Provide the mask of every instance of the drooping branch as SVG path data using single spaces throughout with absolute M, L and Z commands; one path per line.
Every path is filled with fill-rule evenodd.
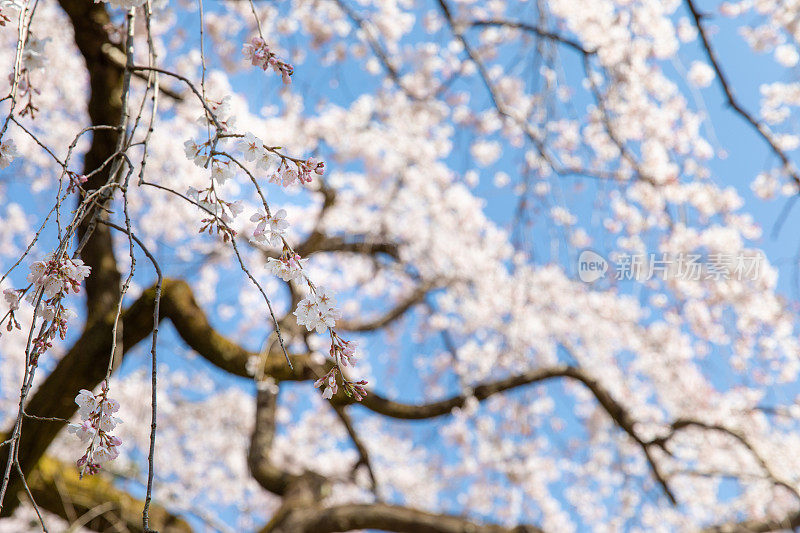
M 530 23 L 520 21 L 501 19 L 487 19 L 483 20 L 474 20 L 468 23 L 473 27 L 497 27 L 513 29 L 531 33 L 541 38 L 560 43 L 578 52 L 583 55 L 592 55 L 596 52 L 586 49 L 578 42 Z
M 539 133 L 532 128 L 527 118 L 517 116 L 513 107 L 506 105 L 503 98 L 494 83 L 488 67 L 481 57 L 477 49 L 472 46 L 462 28 L 469 27 L 472 21 L 457 21 L 449 4 L 446 0 L 437 0 L 440 10 L 452 33 L 461 44 L 466 55 L 475 65 L 478 76 L 485 88 L 492 105 L 501 118 L 519 127 L 536 149 L 540 156 L 557 175 L 561 176 L 576 175 L 600 179 L 625 180 L 624 176 L 620 174 L 603 172 L 570 165 L 563 166 L 551 155 Z M 578 50 L 586 57 L 594 52 L 585 50 L 578 46 Z
M 116 311 L 111 310 L 101 319 L 97 319 L 90 323 L 85 330 L 29 399 L 24 411 L 29 415 L 55 418 L 55 421 L 28 418 L 24 419 L 18 455 L 19 464 L 26 475 L 32 471 L 53 440 L 65 425 L 64 420 L 71 418 L 78 408 L 73 399 L 81 389 L 94 389 L 105 378 L 112 341 L 112 330 Z M 147 336 L 152 329 L 153 303 L 153 291 L 146 291 L 135 303 L 124 312 L 121 320 L 124 326 L 120 344 L 122 355 Z M 18 503 L 15 497 L 20 485 L 11 485 L 2 512 L 2 516 L 9 516 Z M 5 457 L 8 447 L 0 449 L 0 460 Z
M 718 432 L 730 436 L 744 446 L 756 461 L 767 477 L 774 484 L 783 487 L 795 495 L 800 501 L 800 493 L 794 485 L 780 477 L 770 466 L 747 437 L 742 433 L 719 424 L 712 424 L 692 419 L 683 418 L 675 420 L 671 425 L 670 431 L 666 436 L 652 440 L 652 443 L 657 444 L 662 447 L 680 431 L 689 428 L 696 428 Z
M 84 348 L 67 354 L 46 381 L 47 387 L 42 386 L 26 405 L 28 413 L 63 419 L 72 415 L 76 408 L 72 401 L 80 388 L 93 388 L 104 376 L 112 345 L 113 312 L 119 301 L 121 276 L 114 256 L 110 231 L 106 226 L 97 226 L 95 216 L 105 216 L 103 211 L 110 198 L 110 191 L 106 191 L 90 209 L 77 229 L 81 258 L 93 271 L 85 283 L 87 310 L 87 325 L 76 346 Z M 110 44 L 108 30 L 112 22 L 104 4 L 74 0 L 59 0 L 73 27 L 75 42 L 85 61 L 90 81 L 90 95 L 87 108 L 94 131 L 91 145 L 84 157 L 84 173 L 88 178 L 83 190 L 98 190 L 115 178 L 112 173 L 121 167 L 106 164 L 118 153 L 120 134 L 118 128 L 124 116 L 123 109 L 127 86 L 125 71 L 109 59 L 103 51 L 104 46 Z M 28 418 L 15 444 L 0 451 L 0 458 L 10 469 L 9 453 L 13 452 L 18 475 L 12 477 L 0 516 L 9 516 L 18 505 L 17 494 L 24 484 L 23 480 L 32 470 L 64 423 L 39 420 Z M 130 335 L 123 330 L 123 338 Z
M 373 27 L 365 23 L 364 19 L 361 17 L 342 0 L 336 0 L 337 5 L 345 14 L 363 33 L 364 38 L 375 56 L 381 64 L 391 80 L 412 100 L 420 100 L 422 99 L 404 84 L 401 74 L 391 60 L 387 52 L 378 39 L 373 33 Z

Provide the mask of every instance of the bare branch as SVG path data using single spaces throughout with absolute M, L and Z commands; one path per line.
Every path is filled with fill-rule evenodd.
M 370 477 L 371 489 L 376 498 L 379 498 L 377 481 L 368 450 L 356 431 L 351 419 L 343 406 L 333 404 L 333 408 L 344 426 L 351 440 L 359 453 L 359 459 L 353 467 L 353 473 L 355 474 L 360 466 L 364 466 L 367 470 Z
M 359 332 L 372 331 L 386 327 L 401 317 L 414 306 L 423 302 L 431 287 L 424 285 L 417 288 L 394 307 L 376 318 L 359 321 L 353 320 L 349 321 L 345 320 L 341 320 L 337 323 L 337 327 L 342 330 Z
M 699 33 L 702 44 L 710 63 L 716 74 L 720 85 L 730 107 L 747 122 L 751 125 L 756 132 L 769 146 L 772 152 L 781 160 L 785 170 L 792 178 L 796 184 L 800 187 L 800 178 L 792 162 L 783 150 L 779 147 L 766 126 L 754 118 L 738 101 L 734 95 L 729 82 L 721 67 L 702 22 L 704 15 L 697 9 L 694 0 L 685 0 L 686 5 L 692 16 L 695 26 Z

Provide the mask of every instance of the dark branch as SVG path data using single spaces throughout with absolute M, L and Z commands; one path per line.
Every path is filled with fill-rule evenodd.
M 800 526 L 800 511 L 788 515 L 782 519 L 747 520 L 740 522 L 732 522 L 711 526 L 702 530 L 705 533 L 763 533 L 777 531 L 794 530 Z
M 772 151 L 782 162 L 786 171 L 798 186 L 800 186 L 800 177 L 797 173 L 791 161 L 784 151 L 777 145 L 766 126 L 755 119 L 735 98 L 728 79 L 722 70 L 718 59 L 709 39 L 702 22 L 704 15 L 699 12 L 693 0 L 684 0 L 691 14 L 701 39 L 702 44 L 710 63 L 716 74 L 723 92 L 727 100 L 728 105 L 748 123 L 770 147 Z
M 426 286 L 421 286 L 416 289 L 409 295 L 395 306 L 382 315 L 375 318 L 361 321 L 354 321 L 341 320 L 337 322 L 337 330 L 360 332 L 373 331 L 383 328 L 400 318 L 414 306 L 423 302 L 430 288 Z
M 339 405 L 333 405 L 334 410 L 345 428 L 350 438 L 359 454 L 359 459 L 353 467 L 354 476 L 360 466 L 365 466 L 370 477 L 371 489 L 376 498 L 379 498 L 377 481 L 368 450 L 356 431 L 351 419 L 343 406 Z
M 376 504 L 359 504 L 343 505 L 320 510 L 311 509 L 297 513 L 287 520 L 282 528 L 262 529 L 262 533 L 330 533 L 364 529 L 377 529 L 382 531 L 420 533 L 538 533 L 542 530 L 534 526 L 524 525 L 508 528 L 497 525 L 482 525 L 462 517 L 432 513 L 405 507 L 378 503 Z
M 655 442 L 647 442 L 641 439 L 634 429 L 635 421 L 626 408 L 612 397 L 610 393 L 595 379 L 579 368 L 567 366 L 558 366 L 544 369 L 539 369 L 493 382 L 477 385 L 472 394 L 479 402 L 491 396 L 514 388 L 555 378 L 569 378 L 579 381 L 591 391 L 600 405 L 618 426 L 626 432 L 641 447 L 650 466 L 654 477 L 664 491 L 671 503 L 676 504 L 676 499 L 650 450 L 651 446 L 660 444 Z M 365 407 L 377 413 L 394 418 L 410 420 L 428 419 L 449 414 L 453 409 L 463 407 L 469 397 L 463 394 L 428 404 L 412 405 L 395 402 L 371 393 L 360 403 Z
M 498 19 L 492 19 L 488 20 L 474 20 L 468 24 L 473 27 L 502 27 L 525 31 L 536 35 L 542 38 L 563 44 L 584 55 L 594 55 L 594 51 L 587 50 L 578 42 L 558 34 L 521 21 L 517 21 Z

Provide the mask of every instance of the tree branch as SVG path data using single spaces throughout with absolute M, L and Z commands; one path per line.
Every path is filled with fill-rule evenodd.
M 376 498 L 379 499 L 377 481 L 368 450 L 356 431 L 351 418 L 343 406 L 334 404 L 333 407 L 337 415 L 344 426 L 352 442 L 359 454 L 359 459 L 355 464 L 353 468 L 353 475 L 357 472 L 358 467 L 363 465 L 366 468 L 370 478 L 371 489 Z
M 344 331 L 361 332 L 373 331 L 385 327 L 398 319 L 413 307 L 418 304 L 423 302 L 431 287 L 426 284 L 416 288 L 416 289 L 394 307 L 376 318 L 359 321 L 355 320 L 348 321 L 344 320 L 337 321 L 337 328 Z
M 285 497 L 284 506 L 293 506 L 302 503 L 314 503 L 319 501 L 323 487 L 327 481 L 325 477 L 310 471 L 306 471 L 301 474 L 293 474 L 278 467 L 270 459 L 269 455 L 274 437 L 276 424 L 275 420 L 278 394 L 267 390 L 258 390 L 256 397 L 256 418 L 247 459 L 250 470 L 254 478 L 262 487 L 271 492 Z
M 106 28 L 112 23 L 104 4 L 77 0 L 59 0 L 60 5 L 69 17 L 74 29 L 75 42 L 85 60 L 91 87 L 88 110 L 92 125 L 118 125 L 122 116 L 123 68 L 111 61 L 103 51 L 103 46 L 111 44 Z M 92 274 L 85 280 L 88 314 L 87 322 L 103 316 L 117 305 L 119 295 L 121 278 L 113 252 L 110 230 L 106 227 L 98 227 L 91 225 L 91 214 L 78 229 L 78 241 L 82 240 L 88 232 L 93 232 L 81 251 L 81 257 L 87 265 L 92 266 Z M 84 157 L 84 173 L 88 174 L 101 166 L 116 150 L 119 133 L 113 129 L 99 129 L 94 131 L 91 145 Z M 110 165 L 106 165 L 92 176 L 83 187 L 87 190 L 97 189 L 109 180 Z
M 543 531 L 536 526 L 524 525 L 508 528 L 497 525 L 480 525 L 468 519 L 450 515 L 436 514 L 405 507 L 378 503 L 374 504 L 357 504 L 343 505 L 320 510 L 310 509 L 296 513 L 282 526 L 270 529 L 264 528 L 260 533 L 330 533 L 364 529 L 376 529 L 384 531 L 418 533 L 538 533 Z
M 784 518 L 779 520 L 770 519 L 756 520 L 747 520 L 740 522 L 733 522 L 711 526 L 702 530 L 705 533 L 763 533 L 777 531 L 794 530 L 800 526 L 800 511 L 788 515 Z
M 743 118 L 769 146 L 771 150 L 781 161 L 786 171 L 798 186 L 800 186 L 800 177 L 788 156 L 776 143 L 767 127 L 755 119 L 735 98 L 729 82 L 721 67 L 702 23 L 704 15 L 699 12 L 693 0 L 684 0 L 697 29 L 705 52 L 716 74 L 723 92 L 730 108 Z
M 385 255 L 397 261 L 400 261 L 398 245 L 394 243 L 375 241 L 366 236 L 358 236 L 349 239 L 339 236 L 330 236 L 315 230 L 300 244 L 294 250 L 303 257 L 307 257 L 315 253 L 332 252 L 343 252 L 367 255 Z
M 102 474 L 80 480 L 74 464 L 65 464 L 50 457 L 44 457 L 39 463 L 37 470 L 29 477 L 28 483 L 32 493 L 40 507 L 65 519 L 72 522 L 70 515 L 86 515 L 104 504 L 111 504 L 108 509 L 85 523 L 84 527 L 98 531 L 116 530 L 121 523 L 131 533 L 145 532 L 142 527 L 141 512 L 143 502 L 118 489 Z M 161 533 L 187 533 L 193 531 L 188 523 L 181 518 L 171 514 L 161 506 L 151 504 L 150 511 L 151 527 Z M 61 494 L 62 489 L 69 498 L 69 509 Z
M 673 505 L 677 503 L 676 499 L 652 454 L 650 447 L 661 443 L 643 441 L 634 428 L 635 421 L 625 407 L 613 398 L 609 392 L 595 379 L 580 368 L 568 366 L 557 366 L 549 368 L 539 369 L 493 382 L 478 385 L 473 388 L 472 396 L 480 402 L 495 394 L 514 388 L 555 378 L 569 378 L 579 381 L 591 391 L 600 405 L 618 426 L 626 432 L 642 449 L 656 479 Z M 428 404 L 412 405 L 391 401 L 371 392 L 360 404 L 377 413 L 394 418 L 416 420 L 433 418 L 451 413 L 453 409 L 462 407 L 469 397 L 463 394 Z M 336 397 L 335 401 L 352 402 L 352 400 Z
M 549 31 L 529 23 L 518 21 L 499 19 L 489 19 L 487 20 L 474 20 L 468 23 L 473 27 L 502 27 L 520 30 L 537 35 L 538 37 L 563 44 L 584 55 L 594 55 L 594 51 L 587 50 L 578 42 L 558 34 Z

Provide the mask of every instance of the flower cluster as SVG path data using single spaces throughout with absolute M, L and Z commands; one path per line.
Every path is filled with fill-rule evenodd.
M 361 401 L 367 394 L 365 387 L 367 380 L 353 381 L 349 380 L 345 377 L 342 367 L 355 366 L 356 358 L 355 353 L 356 343 L 353 341 L 347 341 L 343 339 L 335 332 L 331 330 L 331 337 L 332 341 L 330 351 L 330 355 L 334 365 L 329 372 L 315 382 L 314 386 L 317 388 L 324 387 L 322 397 L 330 400 L 338 391 L 338 386 L 336 377 L 337 373 L 341 378 L 343 390 L 348 397 L 352 397 L 357 401 Z
M 197 166 L 204 167 L 209 160 L 210 155 L 208 152 L 210 148 L 210 142 L 206 142 L 201 144 L 196 143 L 192 138 L 184 142 L 184 152 L 187 158 L 193 161 Z
M 288 282 L 294 280 L 303 278 L 303 266 L 309 259 L 302 259 L 299 255 L 285 248 L 278 260 L 274 258 L 269 258 L 267 264 L 267 269 L 273 274 Z
M 8 316 L 8 322 L 6 328 L 9 333 L 14 328 L 21 329 L 20 325 L 14 316 L 14 312 L 19 309 L 21 296 L 21 291 L 12 289 L 7 289 L 3 291 L 4 293 L 4 297 L 9 308 L 9 310 L 6 316 Z
M 211 166 L 211 176 L 215 183 L 221 186 L 234 176 L 234 172 L 229 161 L 221 161 L 213 158 Z
M 286 210 L 281 209 L 271 215 L 261 212 L 257 212 L 250 217 L 250 222 L 258 222 L 253 234 L 255 240 L 261 242 L 267 242 L 274 246 L 282 246 L 285 232 L 289 225 L 285 219 L 287 214 Z
M 209 234 L 213 234 L 214 230 L 223 237 L 225 242 L 235 236 L 236 232 L 228 226 L 244 209 L 243 202 L 240 200 L 228 202 L 219 198 L 213 186 L 200 190 L 191 187 L 187 192 L 187 196 L 212 215 L 201 220 L 202 225 L 199 234 L 208 231 Z
M 260 67 L 265 71 L 271 67 L 275 72 L 280 74 L 284 83 L 288 85 L 291 83 L 291 76 L 293 73 L 293 67 L 289 64 L 279 59 L 269 48 L 265 41 L 259 37 L 253 37 L 249 43 L 245 43 L 243 47 L 243 53 L 246 59 L 254 66 Z
M 43 68 L 47 65 L 47 57 L 45 56 L 44 49 L 46 45 L 51 39 L 49 38 L 42 39 L 36 38 L 33 34 L 29 34 L 23 53 L 22 57 L 24 68 L 29 71 L 31 71 Z
M 225 130 L 232 128 L 235 123 L 235 117 L 232 113 L 231 103 L 231 96 L 227 95 L 220 100 L 205 99 L 208 110 L 204 110 L 203 115 L 199 116 L 196 121 L 202 127 L 215 126 L 215 121 Z M 209 111 L 213 114 L 213 118 L 210 116 Z
M 122 443 L 121 439 L 109 433 L 122 421 L 112 415 L 118 411 L 120 407 L 118 402 L 108 397 L 108 383 L 104 382 L 100 393 L 96 395 L 83 388 L 75 398 L 75 402 L 79 407 L 80 424 L 69 424 L 68 431 L 78 437 L 81 442 L 88 443 L 87 451 L 77 462 L 81 477 L 85 474 L 92 475 L 98 472 L 103 464 L 116 458 L 119 454 L 118 448 Z
M 33 351 L 31 357 L 31 364 L 36 364 L 39 356 L 52 346 L 52 341 L 58 334 L 62 340 L 66 338 L 67 323 L 77 315 L 63 306 L 62 299 L 71 292 L 79 293 L 81 282 L 89 275 L 91 268 L 83 263 L 81 259 L 72 259 L 62 254 L 58 258 L 50 253 L 44 260 L 35 262 L 31 266 L 31 270 L 28 276 L 28 281 L 32 283 L 34 290 L 28 292 L 26 297 L 30 302 L 35 304 L 40 295 L 42 300 L 41 316 L 50 325 L 42 329 L 33 342 Z M 11 297 L 6 294 L 7 301 L 11 302 Z
M 334 307 L 335 303 L 334 298 L 322 287 L 313 288 L 307 297 L 299 302 L 297 308 L 293 313 L 297 318 L 297 323 L 311 331 L 315 330 L 319 333 L 323 333 L 327 329 L 332 329 L 335 325 L 335 321 L 340 315 L 339 311 Z
M 312 158 L 304 161 L 300 160 L 292 160 L 291 162 L 286 158 L 282 158 L 277 171 L 270 177 L 270 181 L 285 187 L 290 185 L 298 180 L 302 184 L 311 183 L 313 179 L 313 174 L 321 175 L 324 174 L 325 162 L 319 162 Z
M 13 161 L 19 155 L 15 145 L 14 140 L 8 139 L 0 142 L 0 169 L 7 168 Z
M 35 262 L 31 266 L 31 270 L 28 276 L 28 281 L 34 284 L 37 289 L 42 289 L 45 299 L 51 299 L 59 297 L 71 290 L 77 294 L 80 290 L 80 284 L 90 273 L 91 267 L 85 265 L 81 259 L 72 259 L 64 255 L 57 259 L 50 253 L 44 260 Z M 35 292 L 31 294 L 30 300 L 34 299 Z
M 269 170 L 273 160 L 271 152 L 267 149 L 263 141 L 248 131 L 239 141 L 237 147 L 242 153 L 245 161 L 256 163 L 256 168 L 265 171 Z

